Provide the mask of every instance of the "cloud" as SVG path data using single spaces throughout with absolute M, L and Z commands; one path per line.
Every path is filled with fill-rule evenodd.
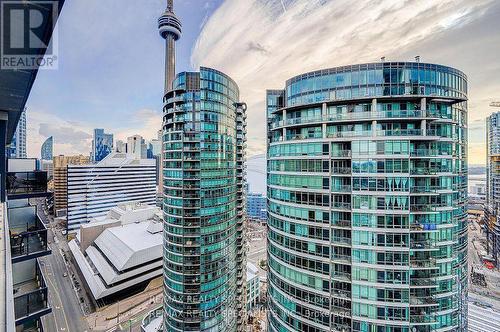
M 92 123 L 88 123 L 73 121 L 69 121 L 43 111 L 37 111 L 27 110 L 27 136 L 29 139 L 27 143 L 28 157 L 40 157 L 40 148 L 44 141 L 50 136 L 54 136 L 54 155 L 62 154 L 67 155 L 81 154 L 88 155 L 90 152 L 94 128 L 100 128 L 104 127 Z M 147 140 L 157 138 L 157 134 L 158 130 L 161 126 L 162 119 L 160 113 L 149 109 L 140 109 L 134 113 L 130 122 L 124 127 L 104 128 L 106 132 L 114 134 L 114 140 L 126 140 L 126 138 L 136 134 L 143 136 Z
M 90 150 L 92 134 L 92 128 L 88 125 L 73 121 L 67 121 L 56 116 L 43 111 L 35 111 L 28 108 L 27 115 L 27 136 L 29 139 L 27 143 L 27 151 L 29 157 L 40 157 L 40 148 L 44 141 L 50 136 L 54 136 L 54 155 L 65 154 L 69 155 L 78 154 L 89 154 Z
M 39 124 L 39 133 L 40 135 L 48 137 L 53 135 L 57 137 L 61 142 L 65 142 L 69 144 L 79 144 L 83 140 L 89 140 L 92 136 L 90 134 L 72 127 L 57 127 L 52 124 L 44 123 Z
M 409 1 L 392 0 L 362 1 L 337 0 L 333 1 L 323 0 L 225 0 L 205 24 L 194 47 L 191 61 L 194 69 L 201 65 L 216 68 L 228 74 L 238 82 L 243 100 L 248 102 L 249 154 L 263 153 L 265 149 L 265 89 L 284 88 L 285 81 L 292 76 L 314 70 L 357 63 L 378 61 L 382 55 L 389 60 L 408 60 L 418 53 L 427 62 L 441 62 L 449 65 L 464 64 L 462 70 L 474 72 L 473 82 L 481 82 L 487 91 L 494 91 L 493 74 L 485 72 L 496 63 L 493 55 L 499 53 L 500 38 L 497 34 L 499 6 L 492 0 L 447 0 L 437 1 L 431 0 Z M 478 53 L 489 47 L 493 49 L 487 62 L 480 69 L 476 62 L 464 57 L 473 52 Z M 467 31 L 475 24 L 480 34 L 463 38 Z M 478 71 L 485 77 L 480 81 Z M 423 49 L 424 44 L 433 45 Z M 480 153 L 477 147 L 473 152 Z M 476 43 L 479 38 L 482 42 Z

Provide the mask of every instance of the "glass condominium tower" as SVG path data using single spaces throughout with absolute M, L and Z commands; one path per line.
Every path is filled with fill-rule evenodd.
M 268 326 L 270 332 L 299 331 L 427 332 L 434 331 L 466 331 L 467 257 L 467 78 L 462 72 L 445 66 L 415 62 L 382 62 L 339 67 L 308 73 L 289 79 L 284 90 L 267 90 L 268 162 Z
M 163 160 L 164 218 L 164 331 L 243 331 L 245 324 L 245 281 L 246 273 L 244 224 L 245 188 L 246 104 L 240 103 L 238 86 L 230 77 L 216 70 L 202 67 L 199 72 L 184 72 L 177 75 L 172 83 L 173 89 L 167 92 L 164 98 L 163 138 L 164 150 Z

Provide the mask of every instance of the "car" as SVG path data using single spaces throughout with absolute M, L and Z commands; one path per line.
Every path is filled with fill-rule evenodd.
M 63 277 L 67 277 L 69 275 L 66 273 L 67 272 L 63 273 Z

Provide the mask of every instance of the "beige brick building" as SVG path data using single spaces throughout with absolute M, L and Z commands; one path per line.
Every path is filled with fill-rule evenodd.
M 67 165 L 84 165 L 90 163 L 90 156 L 81 155 L 67 156 L 61 155 L 53 157 L 53 168 L 54 196 L 54 212 L 67 208 Z

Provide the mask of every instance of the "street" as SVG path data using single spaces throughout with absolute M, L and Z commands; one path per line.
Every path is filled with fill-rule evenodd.
M 51 217 L 46 216 L 43 205 L 43 200 L 36 200 L 38 215 L 48 230 L 48 245 L 52 251 L 51 255 L 39 258 L 40 266 L 44 274 L 49 292 L 48 297 L 52 313 L 42 318 L 43 326 L 45 331 L 58 331 L 81 332 L 90 331 L 82 312 L 81 306 L 71 282 L 71 273 L 69 273 L 58 245 L 59 241 L 55 241 L 53 229 L 56 227 L 51 223 Z

